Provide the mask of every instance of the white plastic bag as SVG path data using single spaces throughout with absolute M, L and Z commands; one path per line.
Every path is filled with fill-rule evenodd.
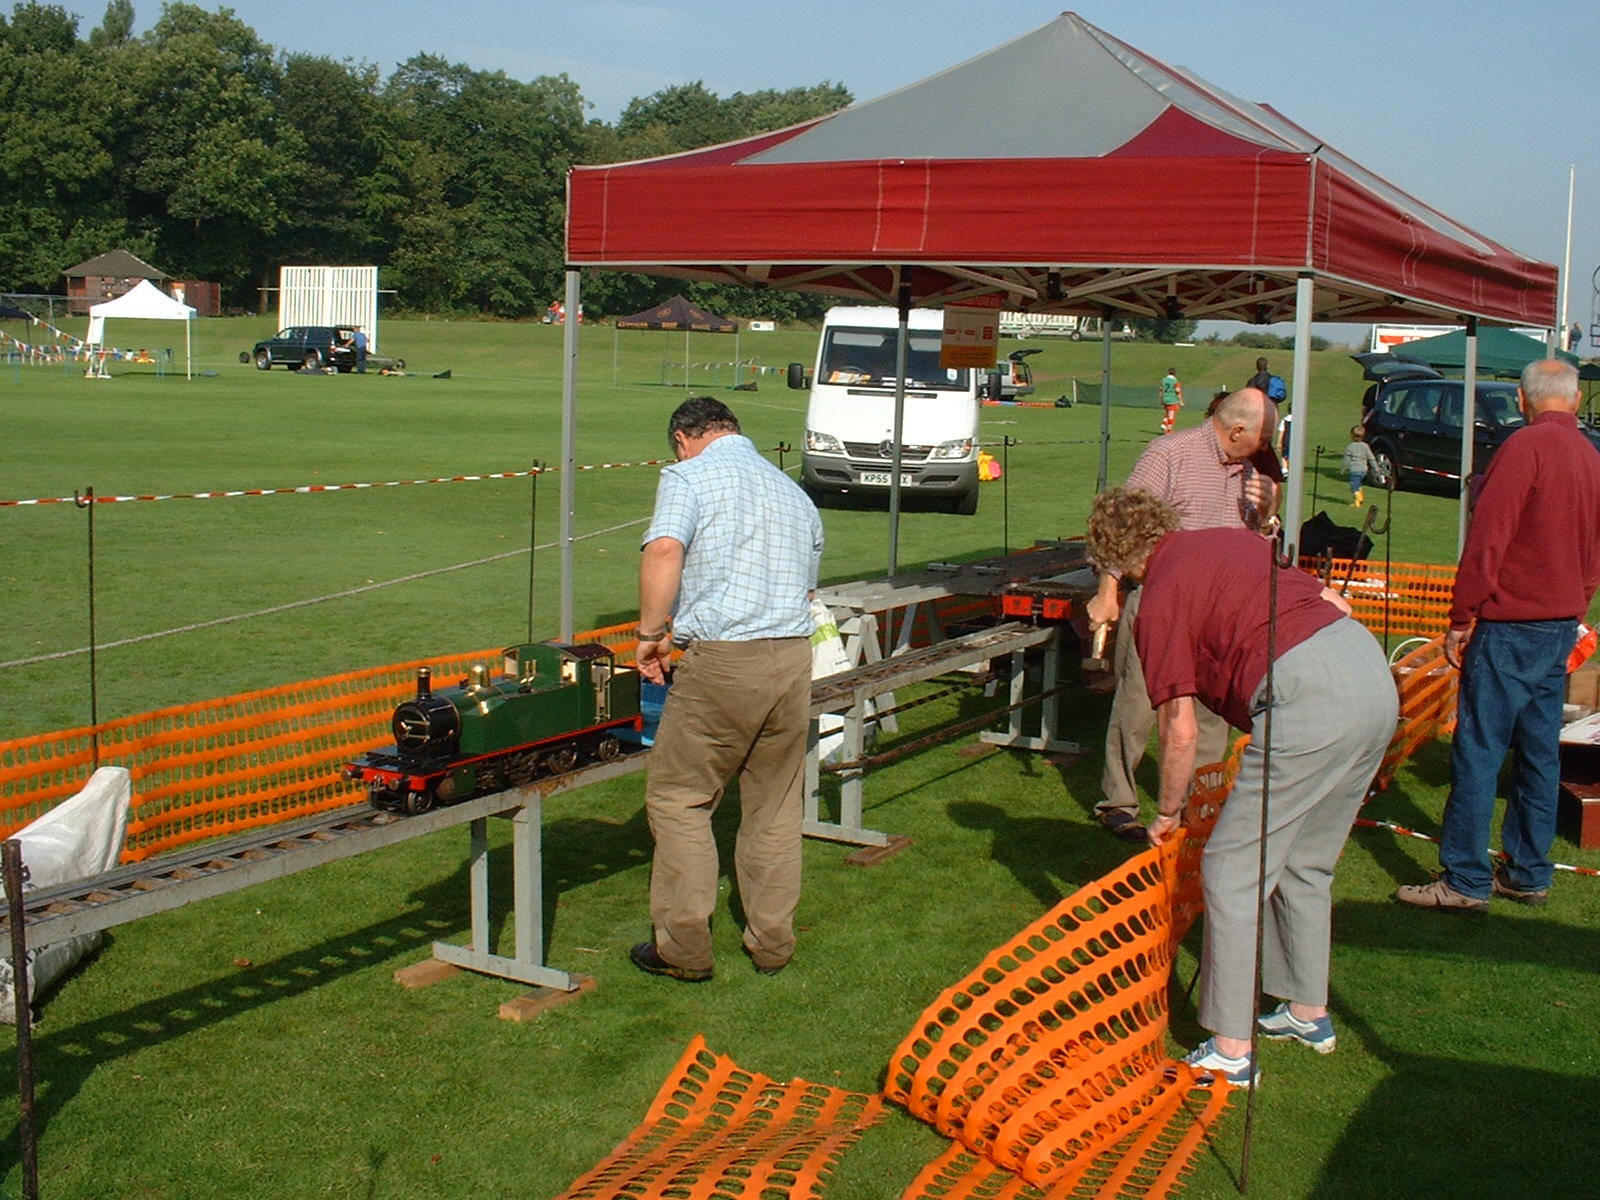
M 25 892 L 58 886 L 108 871 L 117 865 L 125 838 L 131 798 L 131 777 L 124 767 L 100 767 L 83 789 L 13 836 L 22 844 Z M 99 944 L 102 935 L 98 932 L 27 950 L 30 1004 Z M 0 949 L 0 1022 L 16 1023 L 16 1003 L 14 975 L 8 940 Z
M 819 600 L 812 600 L 811 607 L 814 629 L 811 639 L 813 681 L 826 678 L 850 669 L 851 665 L 834 617 L 828 607 Z M 818 719 L 819 730 L 818 755 L 820 763 L 832 764 L 842 761 L 844 718 L 838 714 L 824 713 Z M 867 701 L 864 716 L 871 716 L 873 712 L 872 702 Z

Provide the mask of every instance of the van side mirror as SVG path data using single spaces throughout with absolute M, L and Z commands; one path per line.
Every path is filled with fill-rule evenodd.
M 796 390 L 806 390 L 809 386 L 809 382 L 806 376 L 806 369 L 802 363 L 792 362 L 787 365 L 787 387 Z
M 980 386 L 979 393 L 980 399 L 987 399 L 998 400 L 1003 398 L 1002 383 L 1002 375 L 997 371 L 990 371 L 984 375 L 984 383 Z

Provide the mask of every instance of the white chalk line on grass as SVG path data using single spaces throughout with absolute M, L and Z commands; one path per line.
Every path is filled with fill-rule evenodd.
M 489 564 L 529 552 L 519 548 L 486 557 L 371 583 L 334 593 L 293 601 L 256 610 L 98 644 L 93 648 L 98 652 L 189 633 L 357 596 L 390 587 Z M 0 670 L 64 659 L 89 653 L 92 647 L 86 646 L 1 662 Z M 574 537 L 576 543 L 648 523 L 647 516 Z M 556 548 L 557 542 L 536 544 L 535 551 Z

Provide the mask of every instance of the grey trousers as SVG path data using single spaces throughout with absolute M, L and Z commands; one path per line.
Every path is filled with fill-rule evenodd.
M 793 916 L 800 896 L 805 746 L 809 719 L 811 654 L 808 638 L 786 638 L 736 642 L 693 642 L 679 659 L 650 758 L 646 788 L 646 813 L 655 844 L 649 895 L 656 947 L 667 962 L 694 970 L 713 966 L 710 919 L 716 905 L 719 863 L 711 822 L 728 782 L 738 774 L 741 817 L 735 848 L 735 871 L 746 924 L 743 942 L 759 967 L 785 964 L 794 952 Z
M 1362 801 L 1397 725 L 1398 697 L 1384 654 L 1372 635 L 1353 619 L 1343 618 L 1281 656 L 1276 663 L 1266 848 L 1262 988 L 1267 994 L 1314 1007 L 1327 1001 L 1331 934 L 1331 887 L 1334 868 Z M 1254 965 L 1265 731 L 1265 716 L 1258 716 L 1235 783 L 1203 853 L 1202 867 L 1205 913 L 1198 1019 L 1203 1026 L 1226 1037 L 1248 1039 L 1256 1013 Z
M 1158 719 L 1150 701 L 1132 630 L 1143 588 L 1133 588 L 1127 596 L 1120 619 L 1113 660 L 1117 683 L 1105 740 L 1105 753 L 1101 787 L 1104 798 L 1095 806 L 1097 815 L 1120 809 L 1138 816 L 1140 805 L 1135 775 Z M 1197 703 L 1194 707 L 1198 728 L 1196 766 L 1219 762 L 1226 755 L 1231 731 L 1225 720 Z

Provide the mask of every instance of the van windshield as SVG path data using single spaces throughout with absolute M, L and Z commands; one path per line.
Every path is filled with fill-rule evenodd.
M 895 382 L 896 345 L 898 333 L 897 329 L 873 329 L 835 326 L 825 331 L 818 382 L 838 385 L 892 388 Z M 940 367 L 941 332 L 929 330 L 908 332 L 906 387 L 926 390 L 967 391 L 970 385 L 968 369 Z

